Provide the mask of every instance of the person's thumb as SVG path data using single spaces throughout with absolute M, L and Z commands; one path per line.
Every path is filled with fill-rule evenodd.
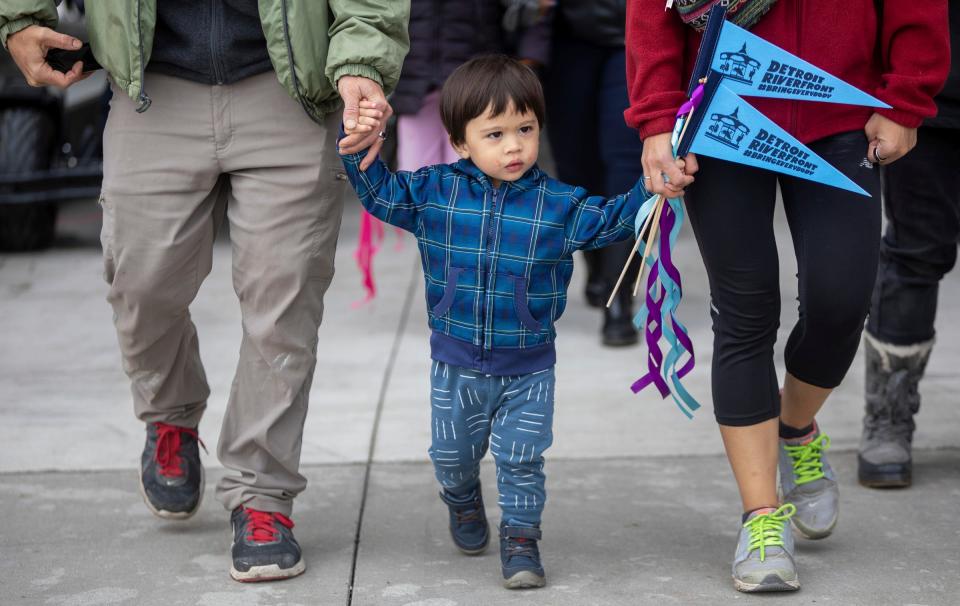
M 351 104 L 345 99 L 345 107 L 343 113 L 343 121 L 345 129 L 350 130 L 356 128 L 359 114 L 358 106 L 355 102 Z
M 81 48 L 82 42 L 78 39 L 68 35 L 56 32 L 50 29 L 45 29 L 44 34 L 41 41 L 44 46 L 48 48 L 55 48 L 69 50 L 75 50 Z

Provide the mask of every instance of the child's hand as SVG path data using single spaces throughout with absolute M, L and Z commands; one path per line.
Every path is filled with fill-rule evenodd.
M 349 128 L 345 127 L 346 134 L 367 133 L 385 128 L 384 113 L 380 108 L 382 105 L 376 102 L 364 99 L 359 102 L 356 123 L 353 128 Z
M 344 107 L 342 121 L 346 135 L 339 143 L 339 153 L 344 154 L 353 154 L 368 149 L 367 157 L 361 162 L 360 169 L 365 170 L 374 162 L 383 144 L 386 124 L 393 110 L 387 101 L 379 84 L 367 78 L 351 76 L 343 76 L 336 82 Z M 360 116 L 361 106 L 366 110 L 374 110 L 380 112 L 380 117 L 376 118 L 371 115 Z

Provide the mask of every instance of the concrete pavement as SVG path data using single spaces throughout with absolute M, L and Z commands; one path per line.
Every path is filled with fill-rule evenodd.
M 305 548 L 309 571 L 299 579 L 270 585 L 240 586 L 227 578 L 229 535 L 226 514 L 211 496 L 219 468 L 214 456 L 207 457 L 208 497 L 197 517 L 179 526 L 151 518 L 136 491 L 136 469 L 144 430 L 133 416 L 101 277 L 95 204 L 66 207 L 56 248 L 45 253 L 0 257 L 0 498 L 6 518 L 0 529 L 0 604 L 341 604 L 435 606 L 514 604 L 718 604 L 764 599 L 736 594 L 728 577 L 740 507 L 709 405 L 710 338 L 705 279 L 690 229 L 686 227 L 676 255 L 686 282 L 682 317 L 700 350 L 688 387 L 705 405 L 692 422 L 648 392 L 636 397 L 627 389 L 638 373 L 645 349 L 605 350 L 598 343 L 599 313 L 583 306 L 579 271 L 560 330 L 555 442 L 547 462 L 549 495 L 543 547 L 549 587 L 520 595 L 499 588 L 495 549 L 480 558 L 462 558 L 451 549 L 426 454 L 429 438 L 427 395 L 428 350 L 422 287 L 413 239 L 403 238 L 400 249 L 392 232 L 376 264 L 380 293 L 371 305 L 353 308 L 362 295 L 351 255 L 358 221 L 355 202 L 344 220 L 336 281 L 329 292 L 302 458 L 311 485 L 296 503 L 297 536 Z M 960 604 L 960 419 L 956 407 L 960 343 L 951 337 L 960 318 L 960 274 L 954 273 L 941 287 L 941 336 L 922 387 L 924 403 L 918 420 L 916 486 L 907 491 L 877 493 L 855 485 L 855 449 L 862 407 L 862 359 L 819 417 L 834 443 L 834 461 L 842 480 L 842 522 L 834 538 L 800 546 L 802 592 L 772 598 L 790 603 L 877 604 Z M 230 281 L 230 248 L 222 242 L 215 249 L 214 269 L 192 309 L 213 394 L 199 432 L 213 453 L 241 337 L 239 311 Z M 781 347 L 795 318 L 795 270 L 788 234 L 780 221 L 783 308 Z M 489 485 L 493 468 L 488 460 L 484 473 Z

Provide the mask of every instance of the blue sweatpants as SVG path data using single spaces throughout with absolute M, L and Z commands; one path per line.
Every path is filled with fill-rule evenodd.
M 531 527 L 539 526 L 545 502 L 544 452 L 553 442 L 552 428 L 555 376 L 553 367 L 533 373 L 516 376 L 487 375 L 434 360 L 431 369 L 432 444 L 429 450 L 438 480 L 445 489 L 454 493 L 468 492 L 479 480 L 479 465 L 489 446 L 495 460 L 499 495 L 498 504 L 503 511 L 502 520 L 509 526 Z

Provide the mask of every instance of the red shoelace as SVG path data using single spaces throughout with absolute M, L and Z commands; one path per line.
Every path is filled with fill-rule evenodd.
M 280 535 L 274 523 L 278 523 L 291 530 L 294 526 L 293 520 L 282 514 L 274 512 L 267 512 L 244 507 L 244 510 L 248 517 L 248 532 L 245 537 L 246 540 L 261 543 L 267 543 L 272 542 Z
M 196 430 L 188 428 L 156 422 L 155 426 L 157 430 L 157 446 L 155 456 L 159 469 L 160 474 L 167 477 L 179 477 L 184 473 L 181 467 L 182 460 L 179 453 L 181 446 L 181 434 L 186 434 L 194 438 L 206 449 L 199 437 Z

